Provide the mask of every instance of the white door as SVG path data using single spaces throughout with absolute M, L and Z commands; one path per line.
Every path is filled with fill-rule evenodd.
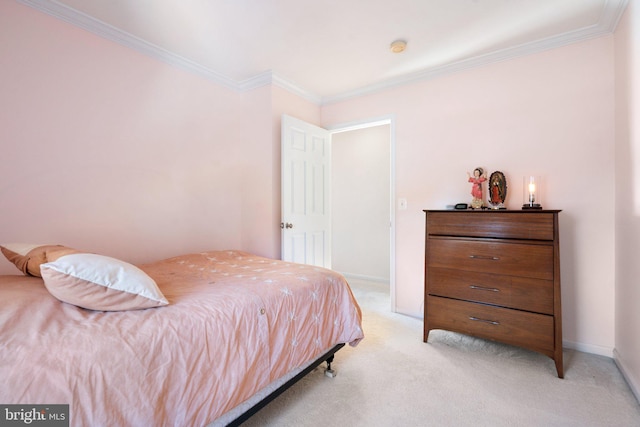
M 283 114 L 282 121 L 282 149 L 281 153 L 282 167 L 282 224 L 282 260 L 314 265 L 327 268 L 331 268 L 331 224 L 330 191 L 331 139 L 329 131 Z

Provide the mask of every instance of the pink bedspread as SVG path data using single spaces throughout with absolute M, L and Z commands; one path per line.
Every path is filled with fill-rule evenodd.
M 184 255 L 140 267 L 155 279 L 170 304 L 164 307 L 124 312 L 95 312 L 60 302 L 50 295 L 39 278 L 16 276 L 0 276 L 0 403 L 49 404 L 70 404 L 70 421 L 73 426 L 204 426 L 243 401 L 277 378 L 317 357 L 337 343 L 356 345 L 363 336 L 360 310 L 344 278 L 337 273 L 321 268 L 272 260 L 237 251 L 226 251 Z

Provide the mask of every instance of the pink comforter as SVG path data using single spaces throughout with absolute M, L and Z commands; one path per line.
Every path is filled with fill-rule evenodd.
M 38 277 L 0 276 L 0 403 L 70 404 L 70 422 L 76 426 L 203 426 L 242 402 L 277 378 L 317 357 L 337 343 L 356 345 L 363 336 L 360 310 L 344 278 L 337 273 L 321 268 L 272 260 L 237 251 L 226 251 L 184 255 L 140 267 L 155 279 L 170 304 L 164 307 L 124 312 L 101 312 L 86 310 L 58 301 L 50 295 Z

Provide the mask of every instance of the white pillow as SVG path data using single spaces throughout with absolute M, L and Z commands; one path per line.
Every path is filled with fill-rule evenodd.
M 45 286 L 53 296 L 62 301 L 81 307 L 94 310 L 111 311 L 134 310 L 167 305 L 168 302 L 157 286 L 154 280 L 140 269 L 128 263 L 112 258 L 95 254 L 79 253 L 62 256 L 53 262 L 44 263 L 40 267 Z

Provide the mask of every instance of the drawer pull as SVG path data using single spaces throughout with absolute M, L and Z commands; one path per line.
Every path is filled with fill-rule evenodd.
M 469 258 L 475 259 L 492 260 L 497 260 L 501 259 L 499 257 L 491 256 L 474 255 L 470 255 Z
M 490 320 L 482 319 L 472 316 L 470 316 L 469 319 L 473 321 L 477 321 L 490 324 L 493 325 L 497 325 L 501 324 L 499 322 Z
M 492 288 L 479 286 L 475 285 L 471 285 L 469 286 L 471 289 L 478 290 L 488 291 L 495 292 L 499 292 L 500 290 L 496 288 Z

